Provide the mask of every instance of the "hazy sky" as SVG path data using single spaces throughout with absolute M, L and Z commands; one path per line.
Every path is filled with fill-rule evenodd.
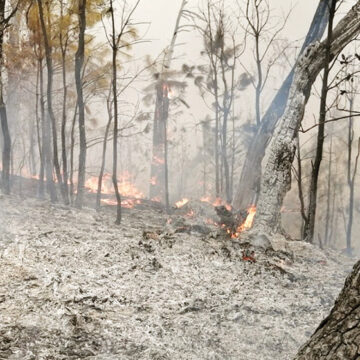
M 137 51 L 143 52 L 147 50 L 153 54 L 155 50 L 160 51 L 169 44 L 179 8 L 181 4 L 182 0 L 142 0 L 136 16 L 138 20 L 149 22 L 149 28 L 147 34 L 147 38 L 154 40 L 149 44 L 145 45 Z M 309 25 L 311 21 L 318 2 L 315 0 L 270 0 L 271 7 L 279 14 L 283 11 L 285 14 L 291 7 L 293 10 L 286 29 L 286 36 L 291 40 L 296 40 L 305 36 Z M 189 0 L 188 7 L 196 9 L 200 0 Z M 184 52 L 188 52 L 192 44 L 188 44 L 177 51 Z M 230 4 L 236 4 L 236 0 L 226 0 Z M 184 36 L 179 36 L 179 43 L 183 40 Z M 238 0 L 241 2 L 246 0 Z

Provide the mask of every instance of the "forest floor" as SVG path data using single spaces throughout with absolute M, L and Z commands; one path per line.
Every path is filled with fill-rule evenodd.
M 331 308 L 355 259 L 350 259 L 331 250 L 324 251 L 305 243 L 292 240 L 284 251 L 255 253 L 256 263 L 245 261 L 242 256 L 242 245 L 221 235 L 215 227 L 206 235 L 195 229 L 180 233 L 162 212 L 150 208 L 126 210 L 121 227 L 114 226 L 114 210 L 106 207 L 99 213 L 89 207 L 79 211 L 71 208 L 34 199 L 24 199 L 14 196 L 0 196 L 0 359 L 194 359 L 279 360 L 292 358 Z M 192 214 L 192 220 L 173 215 L 172 222 L 197 222 L 196 215 Z

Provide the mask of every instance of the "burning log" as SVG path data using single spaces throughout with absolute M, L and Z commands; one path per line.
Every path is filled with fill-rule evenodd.
M 226 229 L 235 232 L 237 224 L 236 218 L 233 213 L 224 206 L 220 205 L 215 207 L 215 210 L 220 219 L 220 223 L 223 224 Z

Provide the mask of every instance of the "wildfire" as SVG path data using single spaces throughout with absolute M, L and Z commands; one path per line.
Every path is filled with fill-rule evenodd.
M 204 196 L 199 200 L 202 202 L 206 202 L 213 205 L 214 206 L 219 206 L 223 205 L 229 211 L 233 210 L 232 209 L 232 206 L 225 201 L 219 197 L 217 197 L 213 202 L 210 196 Z
M 121 195 L 126 198 L 121 201 L 121 206 L 125 208 L 132 208 L 136 205 L 141 203 L 141 199 L 143 199 L 144 195 L 130 180 L 131 176 L 129 172 L 125 172 L 119 176 L 118 185 L 119 191 Z M 110 174 L 104 174 L 101 187 L 101 193 L 108 195 L 114 195 L 115 193 L 113 188 L 112 177 Z M 85 182 L 85 186 L 90 193 L 96 193 L 98 186 L 98 177 L 91 177 Z M 102 202 L 108 205 L 117 205 L 116 199 L 102 199 Z
M 256 207 L 257 206 L 253 205 L 248 209 L 248 214 L 244 223 L 239 227 L 239 231 L 241 232 L 249 229 L 252 227 L 256 213 Z
M 177 208 L 181 208 L 182 207 L 189 202 L 189 199 L 185 198 L 181 200 L 180 200 L 175 203 L 175 207 Z

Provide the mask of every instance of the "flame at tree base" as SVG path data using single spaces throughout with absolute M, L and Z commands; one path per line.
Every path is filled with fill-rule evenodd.
M 235 232 L 233 232 L 229 229 L 228 228 L 227 233 L 232 237 L 230 238 L 235 238 L 239 237 L 241 233 L 252 228 L 254 221 L 254 220 L 256 213 L 256 207 L 257 206 L 253 205 L 249 207 L 247 211 L 247 216 L 245 220 L 242 224 L 238 226 Z

